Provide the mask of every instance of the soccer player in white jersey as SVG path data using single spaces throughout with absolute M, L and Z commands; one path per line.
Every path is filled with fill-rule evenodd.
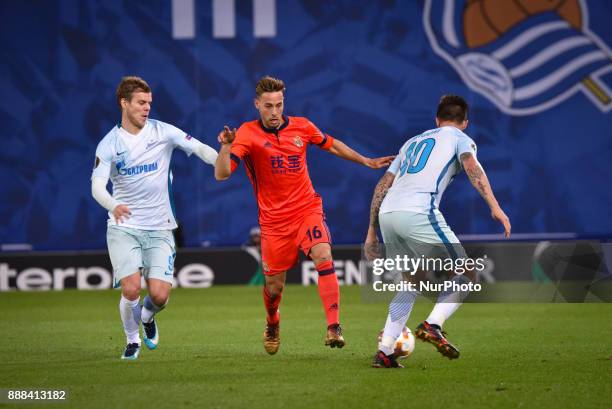
M 143 336 L 146 346 L 150 349 L 156 348 L 159 340 L 159 333 L 154 316 L 166 306 L 172 285 L 174 272 L 175 246 L 172 230 L 177 227 L 171 195 L 171 174 L 169 170 L 172 152 L 177 147 L 189 155 L 194 154 L 207 164 L 214 165 L 218 154 L 214 149 L 200 142 L 175 126 L 149 118 L 153 95 L 149 86 L 141 77 L 123 77 L 115 94 L 122 114 L 121 122 L 110 131 L 97 146 L 95 164 L 92 174 L 92 195 L 101 206 L 108 210 L 107 244 L 113 268 L 115 287 L 121 286 L 120 314 L 127 340 L 127 345 L 121 359 L 137 360 L 140 350 L 139 323 L 143 323 Z M 146 278 L 148 293 L 140 306 L 141 275 Z M 113 188 L 113 196 L 109 194 L 106 188 L 110 176 Z
M 485 172 L 477 160 L 475 142 L 463 132 L 468 124 L 467 116 L 468 106 L 463 98 L 453 95 L 446 95 L 441 98 L 436 115 L 436 128 L 409 139 L 402 147 L 395 159 L 376 186 L 371 204 L 370 223 L 365 243 L 366 249 L 378 248 L 377 228 L 380 227 L 388 255 L 399 249 L 413 257 L 421 257 L 414 250 L 436 247 L 446 256 L 454 259 L 466 256 L 460 242 L 447 224 L 438 208 L 443 192 L 454 176 L 464 170 L 472 184 L 489 206 L 492 218 L 503 224 L 506 238 L 510 235 L 511 226 L 508 218 L 496 200 Z M 398 292 L 391 302 L 382 338 L 372 366 L 380 368 L 391 367 L 401 367 L 393 353 L 396 340 L 405 326 L 418 292 L 406 290 Z M 442 292 L 428 318 L 416 328 L 416 337 L 431 343 L 445 356 L 451 359 L 460 357 L 458 349 L 446 340 L 442 328 L 444 321 L 452 315 L 461 304 L 461 296 L 451 292 Z M 452 280 L 468 278 L 457 274 Z

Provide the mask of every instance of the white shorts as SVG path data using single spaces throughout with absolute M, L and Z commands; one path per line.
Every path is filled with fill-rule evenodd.
M 380 226 L 385 246 L 388 252 L 387 257 L 399 255 L 408 255 L 412 257 L 428 256 L 449 257 L 454 259 L 466 257 L 465 251 L 456 236 L 447 224 L 443 216 L 436 208 L 427 214 L 404 211 L 399 211 L 379 214 Z
M 107 241 L 110 258 L 113 267 L 114 283 L 115 288 L 119 287 L 121 279 L 140 271 L 147 280 L 152 278 L 173 283 L 174 269 L 174 260 L 176 255 L 174 238 L 171 230 L 142 230 L 119 226 L 107 226 Z

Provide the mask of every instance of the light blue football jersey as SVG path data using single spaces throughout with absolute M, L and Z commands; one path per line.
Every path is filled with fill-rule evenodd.
M 110 178 L 112 185 L 112 197 L 120 203 L 128 205 L 131 211 L 131 216 L 123 222 L 120 226 L 146 230 L 169 230 L 177 227 L 173 209 L 171 194 L 171 174 L 169 170 L 172 152 L 176 147 L 191 155 L 196 146 L 196 140 L 185 132 L 174 126 L 160 121 L 148 119 L 145 125 L 137 135 L 130 134 L 119 126 L 115 126 L 99 143 L 96 150 L 96 162 L 91 178 L 97 177 Z M 115 224 L 113 215 L 109 212 L 108 224 Z
M 476 155 L 476 146 L 473 140 L 455 126 L 446 126 L 439 128 L 433 129 L 411 138 L 403 146 L 387 171 L 395 174 L 395 179 L 380 207 L 380 214 L 398 211 L 406 211 L 427 214 L 438 207 L 444 191 L 455 175 L 462 171 L 460 155 L 466 152 Z

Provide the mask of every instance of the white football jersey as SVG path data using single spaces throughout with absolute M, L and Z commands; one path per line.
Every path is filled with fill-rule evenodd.
M 402 147 L 387 171 L 396 175 L 394 181 L 383 201 L 380 208 L 380 213 L 387 213 L 397 211 L 407 211 L 427 214 L 438 208 L 442 196 L 444 191 L 455 175 L 461 172 L 460 154 L 468 152 L 476 156 L 476 146 L 473 140 L 457 128 L 450 126 L 446 126 L 429 130 L 408 140 Z
M 99 143 L 96 150 L 96 161 L 92 177 L 110 178 L 112 185 L 112 196 L 118 203 L 128 205 L 132 215 L 119 225 L 144 230 L 170 230 L 177 227 L 172 201 L 170 163 L 173 150 L 179 148 L 191 156 L 195 147 L 195 139 L 175 126 L 159 121 L 149 119 L 141 131 L 136 135 L 130 134 L 119 125 L 115 126 Z M 110 211 L 108 224 L 116 224 Z

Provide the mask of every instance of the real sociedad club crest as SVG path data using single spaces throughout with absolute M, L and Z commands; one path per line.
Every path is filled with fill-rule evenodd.
M 580 90 L 603 111 L 607 113 L 612 107 L 612 93 L 599 77 L 612 70 L 612 52 L 600 38 L 588 29 L 588 11 L 584 0 L 516 0 L 508 1 L 486 0 L 426 0 L 423 19 L 425 29 L 431 45 L 435 52 L 450 63 L 469 87 L 485 96 L 504 112 L 513 115 L 529 115 L 544 111 L 558 104 Z

